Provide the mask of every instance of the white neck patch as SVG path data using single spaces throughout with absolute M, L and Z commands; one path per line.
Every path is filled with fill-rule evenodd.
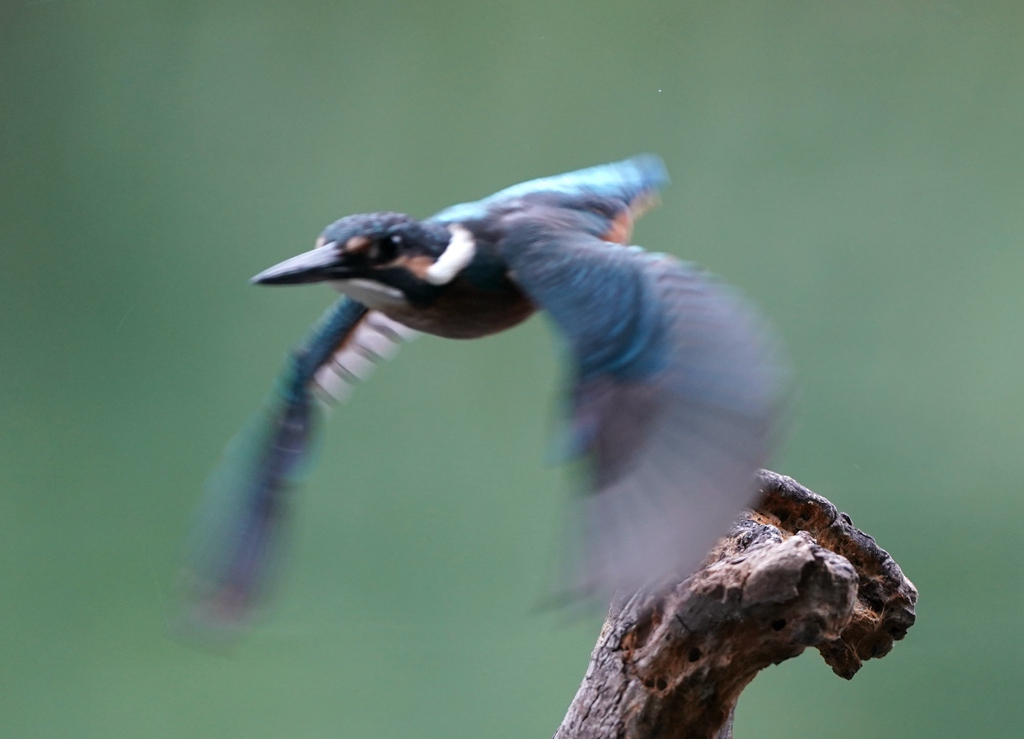
M 453 224 L 448 227 L 452 237 L 445 250 L 427 270 L 425 276 L 427 281 L 435 285 L 443 285 L 448 283 L 473 260 L 476 252 L 476 245 L 471 233 L 465 228 L 457 224 Z

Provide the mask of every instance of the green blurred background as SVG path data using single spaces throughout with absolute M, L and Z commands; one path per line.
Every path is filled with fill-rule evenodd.
M 1018 2 L 909 0 L 726 2 L 348 2 L 248 0 L 2 0 L 0 17 L 0 734 L 5 737 L 547 737 L 555 730 L 583 674 L 601 619 L 540 610 L 565 497 L 563 475 L 542 463 L 559 371 L 544 320 L 481 342 L 457 343 L 427 337 L 407 347 L 336 415 L 303 503 L 288 577 L 271 611 L 234 656 L 216 658 L 168 640 L 163 624 L 183 539 L 205 475 L 270 383 L 283 354 L 333 297 L 327 289 L 260 290 L 245 284 L 254 272 L 308 247 L 326 222 L 353 212 L 394 208 L 422 216 L 518 181 L 653 150 L 664 156 L 675 182 L 635 234 L 638 243 L 703 263 L 751 293 L 779 325 L 792 350 L 801 388 L 796 430 L 775 466 L 831 499 L 892 553 L 921 591 L 918 624 L 886 659 L 869 662 L 849 684 L 835 677 L 814 652 L 760 674 L 740 701 L 736 737 L 1024 737 L 1024 554 L 1020 547 L 1024 330 L 1024 6 Z

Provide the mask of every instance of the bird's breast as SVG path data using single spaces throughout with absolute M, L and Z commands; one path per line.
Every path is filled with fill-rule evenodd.
M 535 311 L 535 307 L 522 291 L 510 281 L 504 280 L 500 285 L 486 289 L 478 287 L 463 277 L 456 277 L 430 306 L 420 307 L 408 305 L 385 308 L 383 313 L 411 328 L 447 338 L 460 339 L 476 338 L 503 331 L 525 320 Z

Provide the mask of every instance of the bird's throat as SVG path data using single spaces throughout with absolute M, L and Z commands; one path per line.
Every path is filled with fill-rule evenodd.
M 331 281 L 331 286 L 373 310 L 378 310 L 386 313 L 390 310 L 408 307 L 408 302 L 400 289 L 372 280 L 358 279 L 352 279 Z

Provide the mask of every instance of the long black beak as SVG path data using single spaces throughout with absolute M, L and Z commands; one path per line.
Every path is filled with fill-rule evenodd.
M 284 261 L 259 273 L 250 279 L 250 283 L 265 285 L 289 285 L 319 282 L 339 278 L 344 271 L 337 244 L 327 244 Z

